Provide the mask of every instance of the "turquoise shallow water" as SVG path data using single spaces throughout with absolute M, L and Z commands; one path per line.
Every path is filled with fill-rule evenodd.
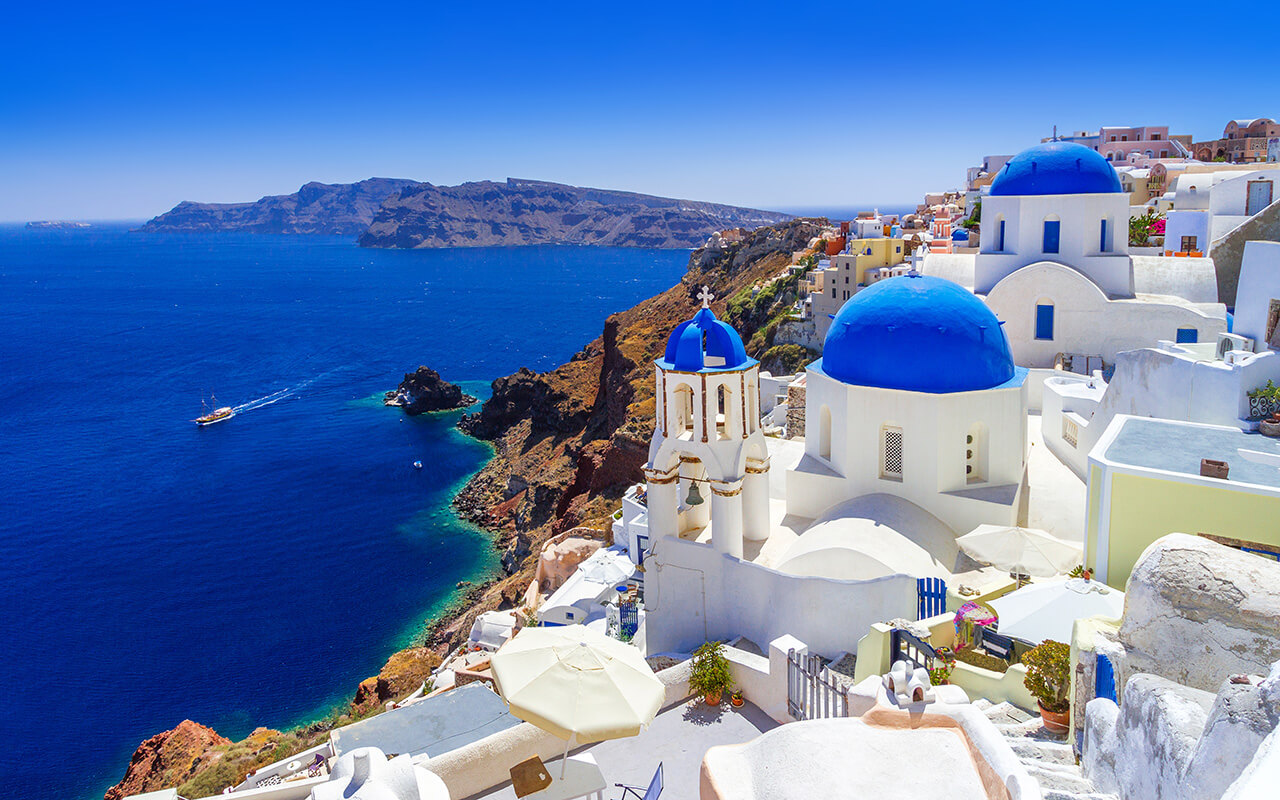
M 484 462 L 489 449 L 455 431 L 456 412 L 408 419 L 379 400 L 407 371 L 425 362 L 475 393 L 519 367 L 553 368 L 598 334 L 607 315 L 671 286 L 683 272 L 688 252 L 555 247 L 487 250 L 369 251 L 338 237 L 132 235 L 122 227 L 52 232 L 0 226 L 0 540 L 1 678 L 10 691 L 0 767 L 9 797 L 92 798 L 117 781 L 138 741 L 189 717 L 236 738 L 260 724 L 282 728 L 307 720 L 344 700 L 452 594 L 456 583 L 495 568 L 488 538 L 457 520 L 448 508 L 453 492 Z M 190 424 L 210 390 L 224 405 L 279 398 L 206 430 Z

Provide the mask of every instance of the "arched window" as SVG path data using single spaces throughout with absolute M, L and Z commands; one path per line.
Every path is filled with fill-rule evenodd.
M 998 252 L 1004 252 L 1006 248 L 1006 220 L 1002 217 L 998 217 L 998 230 L 995 250 Z
M 717 439 L 726 440 L 730 438 L 731 423 L 730 421 L 733 408 L 731 392 L 726 385 L 722 384 L 716 389 L 717 401 L 716 430 Z
M 674 396 L 674 410 L 675 414 L 674 435 L 678 437 L 684 434 L 693 434 L 693 389 L 686 384 L 682 384 L 675 389 Z
M 971 425 L 966 435 L 965 450 L 965 463 L 966 481 L 970 483 L 986 482 L 987 478 L 988 465 L 987 450 L 987 442 L 988 436 L 986 426 L 980 422 Z
M 758 407 L 759 391 L 758 387 L 753 381 L 747 384 L 747 398 L 748 402 L 747 411 L 747 434 L 753 433 L 757 428 L 759 424 L 759 414 Z
M 829 406 L 823 405 L 820 410 L 819 415 L 819 456 L 830 461 L 831 457 L 832 421 Z

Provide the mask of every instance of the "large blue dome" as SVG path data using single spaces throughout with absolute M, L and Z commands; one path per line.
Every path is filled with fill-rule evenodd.
M 946 393 L 990 389 L 1013 380 L 1016 371 L 1009 343 L 997 317 L 977 296 L 954 282 L 932 276 L 908 275 L 882 280 L 855 294 L 835 316 L 826 338 L 820 368 L 828 376 L 848 384 L 931 393 Z
M 1119 178 L 1114 168 L 1102 155 L 1087 147 L 1073 142 L 1052 141 L 1034 146 L 1019 153 L 1004 165 L 990 186 L 990 195 L 1007 196 L 1118 193 L 1123 191 Z
M 686 372 L 696 372 L 704 370 L 735 370 L 744 369 L 758 362 L 748 357 L 739 334 L 728 324 L 718 320 L 710 309 L 704 307 L 690 320 L 679 325 L 670 335 L 663 358 L 657 363 L 665 369 Z

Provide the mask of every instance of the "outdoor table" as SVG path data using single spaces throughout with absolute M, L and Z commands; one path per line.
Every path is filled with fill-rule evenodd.
M 571 800 L 594 795 L 599 800 L 603 800 L 606 781 L 593 756 L 589 753 L 582 753 L 568 757 L 564 765 L 564 777 L 560 779 L 558 770 L 548 770 L 552 776 L 552 784 L 543 790 L 525 796 L 522 800 Z

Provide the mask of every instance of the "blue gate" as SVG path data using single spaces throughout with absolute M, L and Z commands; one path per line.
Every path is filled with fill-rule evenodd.
M 1114 668 L 1108 656 L 1098 652 L 1096 656 L 1095 697 L 1108 699 L 1118 703 Z
M 919 578 L 917 582 L 918 604 L 918 619 L 924 619 L 942 614 L 946 607 L 946 584 L 941 578 Z

